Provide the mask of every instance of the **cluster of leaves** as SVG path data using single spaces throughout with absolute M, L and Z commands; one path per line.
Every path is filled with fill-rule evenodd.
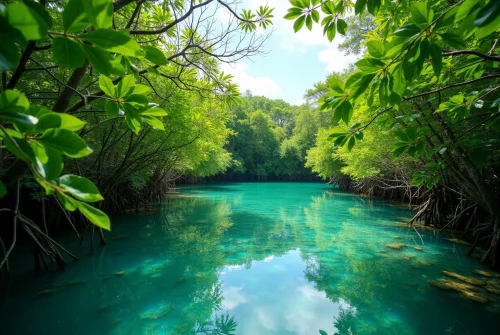
M 149 124 L 153 127 L 160 130 L 165 130 L 164 125 L 157 117 L 167 116 L 167 112 L 163 109 L 159 108 L 157 104 L 148 102 L 146 95 L 150 90 L 149 86 L 135 83 L 134 75 L 127 75 L 116 85 L 113 84 L 112 80 L 102 74 L 99 80 L 99 86 L 109 99 L 107 99 L 105 106 L 106 115 L 110 118 L 115 118 L 124 115 L 129 128 L 137 134 L 141 129 L 143 121 Z
M 265 29 L 273 23 L 271 19 L 275 16 L 272 14 L 275 9 L 268 6 L 261 6 L 254 12 L 247 10 L 243 9 L 240 16 L 241 16 L 240 27 L 247 33 L 255 31 L 259 27 Z
M 85 157 L 93 152 L 76 132 L 83 128 L 86 123 L 71 115 L 55 113 L 41 106 L 30 105 L 28 100 L 22 93 L 12 90 L 6 90 L 0 94 L 0 121 L 10 123 L 14 128 L 8 128 L 0 124 L 0 136 L 6 148 L 20 160 L 25 162 L 29 167 L 35 179 L 45 190 L 47 195 L 55 194 L 67 210 L 72 211 L 77 209 L 93 223 L 105 229 L 111 228 L 109 219 L 103 212 L 87 203 L 104 200 L 96 186 L 88 179 L 75 175 L 66 175 L 60 176 L 63 170 L 63 156 L 74 158 Z M 6 188 L 0 181 L 0 197 L 6 195 Z
M 39 40 L 48 36 L 52 37 L 52 52 L 54 61 L 62 68 L 72 70 L 82 66 L 87 59 L 95 70 L 102 74 L 99 82 L 102 90 L 110 97 L 105 106 L 108 117 L 117 117 L 120 113 L 124 113 L 128 125 L 135 133 L 139 132 L 143 120 L 158 129 L 164 129 L 163 123 L 154 116 L 166 116 L 165 111 L 149 104 L 146 94 L 150 89 L 143 85 L 135 85 L 134 75 L 125 75 L 126 71 L 139 75 L 128 58 L 135 58 L 143 62 L 149 62 L 148 67 L 167 64 L 167 60 L 162 51 L 152 46 L 141 47 L 127 32 L 110 29 L 113 17 L 113 5 L 111 0 L 95 0 L 87 1 L 69 0 L 62 13 L 63 32 L 51 32 L 52 18 L 43 6 L 32 1 L 17 2 L 7 5 L 0 18 L 6 49 L 1 51 L 0 70 L 10 70 L 16 66 L 20 57 L 17 44 L 23 47 L 31 40 Z M 46 191 L 47 195 L 55 192 L 66 209 L 70 211 L 78 209 L 92 222 L 109 230 L 109 219 L 102 211 L 69 197 L 68 190 L 78 191 L 84 194 L 92 192 L 93 196 L 72 195 L 76 198 L 87 202 L 103 200 L 94 184 L 84 178 L 74 176 L 80 181 L 66 189 L 55 182 L 62 170 L 63 165 L 61 155 L 76 158 L 84 157 L 92 152 L 81 138 L 74 133 L 85 126 L 84 122 L 71 115 L 54 113 L 41 106 L 30 106 L 25 96 L 15 91 L 4 91 L 2 95 L 4 102 L 1 115 L 3 119 L 11 123 L 16 130 L 5 128 L 0 135 L 9 151 L 28 164 L 38 182 Z M 124 76 L 116 86 L 106 75 Z M 20 127 L 20 121 L 32 127 Z M 82 34 L 73 34 L 83 30 Z
M 335 37 L 334 24 L 339 32 L 345 32 L 346 27 L 339 28 L 339 19 L 347 13 L 363 16 L 369 13 L 375 17 L 377 28 L 366 43 L 367 53 L 364 58 L 355 63 L 357 69 L 345 82 L 334 78 L 328 81 L 329 91 L 319 101 L 322 110 L 333 110 L 333 121 L 336 126 L 331 132 L 330 138 L 336 147 L 346 145 L 350 151 L 357 141 L 363 138 L 363 130 L 379 117 L 390 114 L 397 121 L 391 125 L 396 141 L 392 149 L 395 158 L 405 153 L 414 158 L 420 157 L 425 161 L 442 161 L 447 149 L 459 144 L 457 138 L 447 136 L 447 129 L 441 130 L 444 143 L 436 147 L 427 147 L 431 136 L 442 138 L 421 125 L 435 118 L 431 113 L 445 113 L 444 117 L 466 124 L 468 119 L 481 114 L 488 116 L 487 129 L 493 128 L 498 119 L 499 113 L 496 95 L 497 85 L 491 83 L 479 92 L 463 92 L 449 96 L 449 88 L 468 84 L 459 80 L 479 81 L 498 78 L 496 72 L 500 64 L 500 59 L 495 53 L 500 25 L 500 2 L 493 0 L 472 0 L 458 1 L 452 5 L 445 1 L 407 1 L 389 2 L 378 0 L 358 0 L 353 3 L 346 1 L 298 1 L 290 1 L 292 7 L 284 18 L 296 20 L 293 30 L 298 31 L 310 15 L 321 7 L 324 17 L 322 23 L 325 27 L 324 33 L 331 40 Z M 440 94 L 448 99 L 439 103 L 439 108 L 432 108 L 432 102 L 427 106 L 419 106 L 419 112 L 416 117 L 406 117 L 404 103 L 427 97 L 433 94 Z M 364 125 L 356 124 L 350 125 L 354 111 L 361 104 L 366 105 L 373 118 Z M 437 172 L 428 167 L 427 180 L 416 184 L 424 183 L 430 188 L 440 180 L 436 176 Z M 320 20 L 319 12 L 315 20 L 309 19 L 309 29 Z M 459 139 L 471 131 L 466 130 Z M 432 90 L 436 85 L 443 86 Z

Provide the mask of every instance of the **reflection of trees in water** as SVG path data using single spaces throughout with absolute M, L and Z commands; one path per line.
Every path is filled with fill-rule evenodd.
M 230 335 L 234 333 L 237 323 L 234 317 L 221 312 L 221 306 L 223 298 L 219 276 L 220 270 L 228 263 L 226 251 L 222 248 L 224 235 L 233 224 L 230 204 L 226 202 L 215 202 L 202 198 L 187 198 L 171 201 L 169 206 L 162 207 L 156 215 L 150 217 L 146 234 L 141 235 L 146 241 L 149 257 L 153 249 L 156 255 L 153 259 L 144 260 L 137 267 L 126 272 L 130 276 L 141 276 L 133 282 L 142 284 L 134 285 L 135 302 L 125 303 L 130 306 L 139 306 L 141 301 L 150 304 L 150 308 L 139 312 L 139 320 L 127 320 L 117 327 L 115 334 L 164 334 L 167 328 L 169 334 L 192 334 L 195 329 L 197 334 L 216 335 Z
M 195 332 L 196 335 L 200 334 L 213 335 L 234 335 L 237 327 L 237 323 L 234 319 L 234 316 L 229 317 L 229 314 L 219 314 L 221 315 L 216 315 L 212 322 L 205 324 L 197 326 Z
M 170 296 L 166 300 L 175 301 L 176 306 L 171 306 L 171 313 L 165 316 L 165 322 L 168 322 L 170 334 L 187 334 L 197 329 L 197 334 L 218 335 L 229 335 L 234 333 L 237 326 L 237 318 L 228 314 L 221 313 L 222 295 L 219 275 L 225 266 L 242 265 L 246 268 L 250 268 L 253 260 L 262 260 L 270 255 L 281 256 L 296 245 L 294 237 L 299 236 L 294 230 L 299 226 L 285 219 L 277 220 L 243 211 L 233 213 L 231 202 L 215 201 L 202 197 L 176 199 L 167 206 L 161 208 L 161 214 L 150 219 L 153 234 L 158 234 L 151 241 L 162 256 L 169 259 L 162 266 L 165 280 L 173 281 L 173 293 L 183 297 L 178 300 Z
M 340 311 L 334 322 L 338 335 L 380 333 L 392 333 L 398 329 L 402 329 L 399 318 L 395 314 L 379 313 L 375 312 L 388 308 L 387 303 L 393 301 L 393 293 L 388 283 L 394 282 L 395 263 L 401 260 L 375 251 L 384 247 L 376 236 L 367 228 L 365 220 L 371 220 L 377 218 L 386 216 L 386 208 L 376 208 L 371 200 L 341 195 L 347 200 L 344 207 L 339 206 L 338 211 L 330 218 L 323 213 L 328 213 L 332 204 L 331 198 L 337 195 L 326 192 L 321 196 L 312 197 L 311 202 L 304 210 L 305 224 L 297 226 L 302 230 L 296 232 L 297 236 L 314 241 L 314 243 L 304 243 L 300 244 L 301 256 L 306 264 L 305 276 L 308 281 L 315 284 L 315 290 L 325 292 L 329 300 L 340 305 Z M 310 332 L 317 333 L 318 329 Z
M 352 330 L 354 322 L 356 318 L 356 310 L 353 308 L 340 306 L 339 313 L 337 317 L 335 317 L 334 325 L 337 330 L 334 335 L 352 335 L 356 334 Z
M 184 334 L 197 328 L 199 334 L 227 334 L 236 326 L 235 318 L 228 315 L 218 314 L 221 308 L 222 296 L 218 277 L 224 266 L 242 265 L 250 269 L 252 261 L 261 260 L 271 255 L 280 256 L 298 246 L 301 250 L 301 257 L 306 264 L 305 278 L 315 284 L 316 290 L 324 292 L 333 303 L 340 303 L 341 309 L 334 323 L 339 335 L 376 332 L 385 327 L 382 316 L 373 315 L 372 311 L 380 310 L 381 300 L 390 299 L 390 289 L 383 284 L 391 280 L 390 258 L 371 254 L 380 244 L 357 219 L 369 218 L 366 212 L 367 206 L 372 210 L 374 204 L 367 200 L 342 195 L 338 196 L 343 205 L 339 209 L 341 215 L 355 216 L 357 220 L 343 219 L 341 223 L 335 214 L 331 217 L 323 215 L 332 205 L 332 198 L 338 195 L 325 193 L 320 196 L 311 197 L 311 202 L 305 206 L 279 208 L 275 218 L 256 215 L 250 212 L 240 211 L 233 213 L 231 202 L 215 201 L 205 198 L 191 198 L 177 199 L 168 207 L 164 207 L 154 223 L 165 237 L 153 240 L 169 255 L 173 257 L 169 263 L 170 275 L 182 280 L 182 290 L 186 295 L 181 306 L 175 308 L 184 311 L 172 327 L 174 334 Z

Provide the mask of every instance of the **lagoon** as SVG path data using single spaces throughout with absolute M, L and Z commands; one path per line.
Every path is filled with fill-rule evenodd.
M 487 304 L 464 298 L 460 292 L 439 289 L 428 283 L 445 277 L 443 269 L 497 285 L 500 279 L 478 275 L 475 270 L 490 271 L 478 263 L 479 252 L 471 258 L 465 256 L 468 247 L 446 241 L 452 236 L 433 230 L 413 229 L 401 224 L 413 214 L 406 206 L 340 192 L 323 183 L 228 183 L 179 187 L 180 196 L 154 206 L 151 212 L 119 215 L 112 218 L 112 231 L 106 235 L 109 244 L 103 247 L 96 245 L 91 256 L 88 236 L 80 248 L 75 236 L 62 236 L 58 239 L 81 259 L 70 264 L 66 271 L 52 270 L 34 274 L 29 250 L 22 250 L 12 257 L 14 275 L 2 286 L 0 308 L 0 334 L 70 334 L 77 335 L 202 334 L 281 335 L 338 334 L 494 334 L 500 310 L 500 296 L 489 294 Z

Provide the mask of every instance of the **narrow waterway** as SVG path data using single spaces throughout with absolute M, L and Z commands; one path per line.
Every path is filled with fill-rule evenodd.
M 482 276 L 474 271 L 485 270 L 475 258 L 464 257 L 468 248 L 443 239 L 451 237 L 432 230 L 419 230 L 420 234 L 400 223 L 412 214 L 404 206 L 331 191 L 331 187 L 320 183 L 235 183 L 181 188 L 180 192 L 186 196 L 169 200 L 169 204 L 157 205 L 151 213 L 115 216 L 107 247 L 96 246 L 94 256 L 89 255 L 89 238 L 81 248 L 74 236 L 63 237 L 63 243 L 81 258 L 64 272 L 54 270 L 33 274 L 30 254 L 21 250 L 12 259 L 14 275 L 1 291 L 0 334 L 70 334 L 74 335 L 125 334 L 233 334 L 252 335 L 319 334 L 320 329 L 329 334 L 496 334 L 500 309 L 500 296 L 489 292 L 500 286 L 500 278 Z M 428 282 L 445 278 L 443 270 L 479 279 L 481 285 L 471 285 L 471 290 L 489 301 L 481 303 L 465 298 L 463 293 L 435 288 Z

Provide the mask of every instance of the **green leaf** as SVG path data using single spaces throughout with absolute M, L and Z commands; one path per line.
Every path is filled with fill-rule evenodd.
M 144 46 L 143 49 L 145 52 L 145 58 L 149 61 L 156 65 L 167 65 L 168 61 L 166 57 L 162 51 L 157 48 L 150 46 Z
M 359 68 L 361 71 L 369 73 L 370 72 L 375 72 L 384 67 L 385 67 L 385 63 L 377 59 L 373 58 L 365 58 L 355 63 L 355 66 Z
M 355 134 L 356 139 L 358 140 L 362 140 L 364 137 L 364 133 L 360 131 L 357 131 Z
M 337 22 L 337 30 L 340 34 L 345 36 L 347 31 L 347 23 L 342 19 L 338 19 Z
M 342 120 L 346 125 L 348 124 L 352 116 L 353 110 L 352 104 L 348 101 L 346 100 L 344 101 L 343 101 L 341 105 L 336 109 L 336 113 L 339 113 Z
M 412 3 L 410 11 L 411 15 L 411 21 L 421 28 L 425 28 L 432 22 L 434 17 L 434 13 L 430 7 L 428 2 L 420 2 L 416 3 Z
M 76 201 L 76 205 L 79 210 L 89 221 L 98 226 L 106 230 L 110 230 L 110 220 L 108 216 L 100 210 L 94 207 L 83 202 Z
M 100 201 L 104 199 L 100 193 L 98 189 L 93 182 L 81 176 L 73 175 L 68 174 L 68 175 L 61 176 L 58 180 L 60 187 L 70 194 L 75 198 L 82 201 L 89 202 L 93 202 Z
M 432 43 L 430 47 L 430 52 L 432 60 L 432 65 L 435 75 L 439 78 L 442 68 L 442 51 L 440 47 L 436 44 Z
M 312 15 L 306 15 L 306 19 L 305 23 L 307 28 L 311 31 L 312 29 L 313 22 L 311 16 Z
M 115 98 L 117 98 L 115 87 L 111 79 L 103 75 L 101 75 L 99 79 L 99 86 L 104 93 L 110 97 Z
M 80 0 L 69 0 L 64 9 L 63 14 L 63 25 L 66 32 L 70 33 L 79 32 L 90 26 L 90 22 L 87 18 L 85 11 L 84 5 L 84 1 Z
M 22 134 L 17 131 L 13 129 L 6 129 L 6 132 L 0 129 L 0 137 L 2 137 L 7 150 L 14 154 L 18 158 L 26 162 L 30 163 L 35 161 L 35 156 L 31 147 L 23 138 Z
M 339 95 L 343 95 L 345 90 L 345 84 L 340 79 L 333 77 L 331 79 L 330 77 L 327 81 L 328 86 L 332 89 L 332 91 L 338 94 Z
M 43 146 L 42 144 L 35 142 L 31 142 L 30 144 L 35 154 L 36 159 L 34 164 L 36 169 L 44 179 L 51 181 L 54 180 L 59 176 L 62 171 L 64 166 L 62 156 L 60 152 L 51 148 Z
M 0 179 L 0 199 L 4 197 L 7 193 L 7 190 L 3 182 Z
M 125 56 L 136 57 L 144 56 L 144 53 L 141 49 L 137 41 L 129 36 L 121 32 L 109 29 L 97 29 L 85 34 L 79 36 L 82 38 L 110 52 L 117 53 Z
M 65 209 L 71 212 L 75 211 L 77 207 L 77 201 L 68 196 L 64 196 L 59 193 L 56 193 L 57 198 L 62 205 L 63 205 Z
M 330 42 L 332 42 L 335 37 L 336 33 L 336 24 L 333 23 L 335 22 L 331 22 L 329 25 L 325 26 L 325 29 L 327 33 L 327 37 Z
M 296 19 L 298 17 L 303 14 L 303 10 L 299 8 L 294 8 L 296 7 L 288 9 L 288 13 L 284 16 L 285 19 L 290 20 Z
M 348 142 L 348 151 L 351 151 L 355 144 L 356 140 L 354 136 L 351 136 Z
M 394 33 L 395 36 L 401 37 L 407 40 L 415 36 L 421 32 L 421 29 L 415 24 L 414 23 L 410 23 L 403 26 L 397 29 Z
M 363 13 L 366 6 L 367 0 L 357 0 L 355 4 L 355 15 L 357 15 Z
M 493 22 L 500 17 L 500 1 L 496 0 L 490 0 L 479 12 L 474 22 L 474 24 L 478 27 L 484 27 L 488 25 Z
M 136 108 L 145 107 L 148 105 L 148 101 L 146 96 L 139 94 L 134 94 L 130 95 L 123 101 L 127 104 Z
M 119 104 L 114 101 L 108 100 L 105 105 L 105 111 L 108 117 L 111 118 L 116 117 L 118 116 L 120 111 Z
M 385 54 L 385 49 L 384 44 L 380 41 L 371 41 L 367 43 L 367 48 L 370 55 L 375 58 L 384 58 Z
M 46 36 L 48 29 L 52 26 L 52 21 L 50 16 L 42 5 L 31 1 L 27 1 L 25 2 L 16 2 L 11 4 L 6 7 L 5 12 L 6 17 L 9 24 L 20 31 L 27 40 L 39 40 Z
M 335 13 L 335 9 L 333 3 L 331 1 L 327 1 L 323 3 L 321 7 L 322 11 L 326 14 L 333 15 Z
M 12 90 L 4 90 L 0 95 L 0 114 L 7 112 L 26 113 L 29 107 L 29 102 L 25 95 L 18 91 Z
M 293 28 L 295 33 L 299 31 L 303 26 L 305 22 L 306 16 L 307 15 L 301 15 L 294 23 Z
M 330 134 L 328 137 L 329 140 L 331 140 L 341 136 L 345 136 L 347 133 L 345 129 L 340 127 L 335 127 L 331 129 L 330 130 Z
M 156 117 L 147 115 L 141 114 L 143 118 L 144 121 L 149 124 L 153 127 L 160 130 L 165 130 L 164 124 L 158 119 Z
M 117 93 L 118 98 L 124 98 L 129 96 L 133 91 L 135 87 L 135 80 L 134 76 L 129 74 L 123 77 L 118 84 L 116 89 Z
M 391 79 L 390 82 L 390 89 L 401 96 L 405 93 L 407 87 L 406 85 L 406 81 L 403 70 L 402 64 L 401 64 L 396 67 L 392 73 Z
M 58 65 L 65 69 L 75 69 L 81 67 L 84 63 L 85 58 L 84 51 L 82 47 L 79 43 L 64 37 L 57 36 L 52 41 L 52 52 L 54 59 Z
M 2 111 L 0 114 L 0 119 L 3 119 L 8 121 L 14 124 L 18 124 L 33 125 L 37 124 L 38 120 L 37 118 L 27 114 L 16 112 L 6 111 Z
M 466 48 L 466 45 L 460 35 L 453 33 L 443 33 L 438 35 L 442 38 L 443 42 L 454 48 L 461 49 Z
M 94 27 L 95 28 L 108 28 L 112 25 L 113 11 L 113 5 L 112 0 L 84 0 L 84 8 L 87 18 Z
M 143 112 L 141 112 L 141 115 L 156 116 L 167 116 L 167 112 L 164 110 L 158 107 L 152 107 Z
M 379 89 L 379 95 L 380 105 L 381 107 L 385 107 L 387 105 L 389 96 L 388 89 L 388 85 L 389 81 L 387 76 L 385 76 L 381 79 Z
M 141 116 L 137 113 L 131 110 L 126 110 L 126 120 L 127 124 L 132 131 L 136 134 L 138 134 L 141 129 L 142 125 L 142 120 Z
M 365 75 L 353 84 L 351 89 L 350 96 L 352 99 L 356 99 L 362 94 L 366 91 L 372 81 L 375 77 L 375 73 L 371 74 L 369 74 Z
M 368 0 L 367 3 L 368 12 L 373 15 L 376 16 L 381 6 L 381 4 L 382 0 Z
M 100 47 L 94 46 L 83 45 L 84 50 L 93 68 L 101 74 L 108 76 L 114 74 L 120 76 L 124 75 L 125 70 L 121 64 L 106 51 Z
M 393 153 L 393 158 L 395 158 L 399 157 L 406 151 L 408 147 L 407 143 L 396 143 L 391 149 L 392 155 Z
M 24 39 L 19 31 L 16 30 L 7 22 L 6 18 L 0 15 L 0 40 L 2 41 L 0 44 L 0 71 L 7 71 L 12 69 L 18 64 L 20 59 L 20 54 L 19 49 L 14 42 L 19 39 Z
M 320 17 L 320 15 L 318 11 L 317 10 L 313 10 L 311 13 L 312 19 L 315 21 L 313 22 L 319 23 Z
M 39 121 L 34 129 L 35 132 L 42 132 L 49 129 L 54 128 L 66 129 L 75 132 L 81 130 L 85 126 L 87 122 L 81 120 L 71 115 L 64 113 L 60 113 L 50 112 L 46 113 L 39 117 Z
M 92 153 L 92 151 L 80 137 L 71 131 L 66 129 L 47 129 L 43 134 L 38 140 L 41 143 L 45 145 L 61 152 L 67 156 L 73 158 L 78 158 L 86 156 Z
M 140 84 L 136 84 L 131 94 L 135 94 L 144 95 L 148 94 L 150 91 L 151 90 L 149 86 Z

